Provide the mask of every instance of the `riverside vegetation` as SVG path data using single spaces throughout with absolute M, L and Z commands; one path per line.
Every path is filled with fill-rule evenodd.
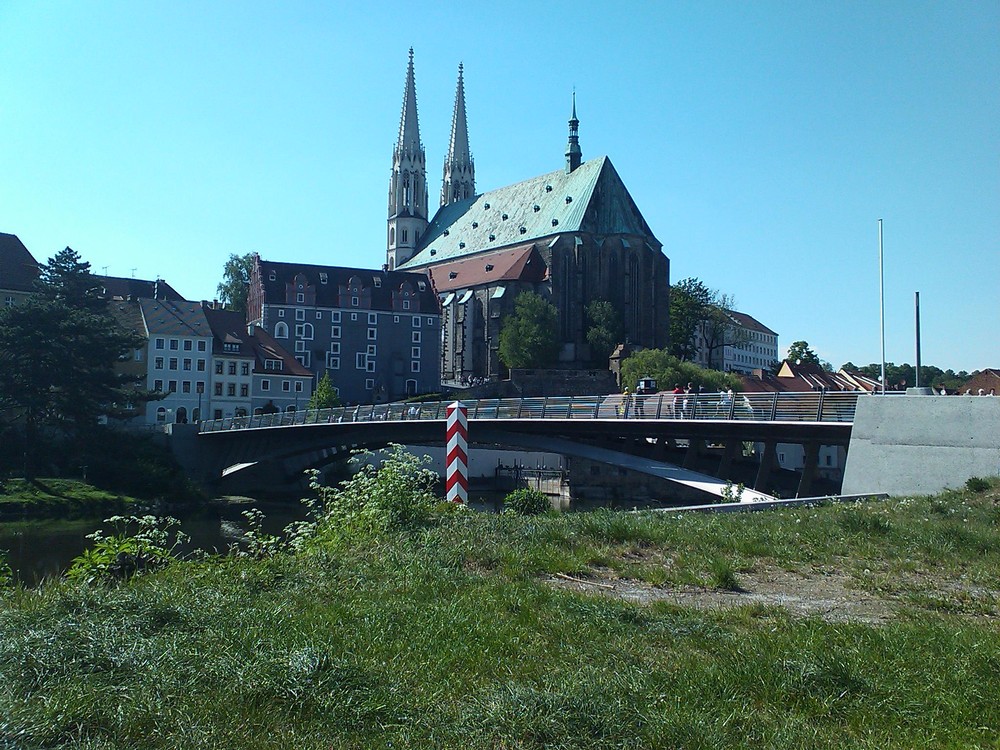
M 168 536 L 146 535 L 130 552 L 80 561 L 74 579 L 51 580 L 37 589 L 7 587 L 0 603 L 0 746 L 59 748 L 719 748 L 996 748 L 1000 718 L 1000 591 L 1000 484 L 993 480 L 936 496 L 725 515 L 661 513 L 483 514 L 440 503 L 432 494 L 432 477 L 417 460 L 397 451 L 379 470 L 366 469 L 335 489 L 317 486 L 311 521 L 297 525 L 283 541 L 253 529 L 239 554 L 172 561 Z M 157 565 L 121 566 L 145 544 Z M 783 582 L 784 599 L 755 599 L 767 582 Z M 845 605 L 868 601 L 861 614 Z

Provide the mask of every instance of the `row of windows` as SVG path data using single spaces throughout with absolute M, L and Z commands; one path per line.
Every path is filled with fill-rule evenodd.
M 169 350 L 178 350 L 183 345 L 183 351 L 193 351 L 194 341 L 187 339 L 182 341 L 172 337 L 169 341 Z M 167 340 L 163 338 L 155 338 L 154 343 L 155 349 L 161 350 L 167 348 Z M 207 351 L 207 340 L 197 340 L 197 351 L 202 352 Z
M 292 389 L 292 382 L 288 380 L 281 380 L 281 390 L 284 392 L 290 392 Z M 271 391 L 271 379 L 263 379 L 261 382 L 261 391 Z M 297 394 L 303 392 L 303 381 L 294 381 L 294 390 Z
M 237 367 L 239 367 L 239 374 L 243 376 L 250 376 L 250 362 L 246 361 L 241 362 L 231 361 L 226 362 L 220 361 L 215 361 L 215 374 L 220 375 L 224 374 L 224 369 L 230 375 L 237 375 Z
M 296 343 L 295 352 L 307 351 L 303 341 L 314 340 L 314 327 L 309 322 L 295 325 L 295 338 L 302 340 Z M 275 327 L 275 337 L 281 339 L 288 338 L 288 329 L 286 324 L 279 322 Z M 331 326 L 330 338 L 337 339 L 342 337 L 342 326 Z M 378 328 L 367 328 L 367 340 L 378 340 Z M 412 331 L 411 336 L 411 343 L 421 343 L 421 331 Z
M 422 319 L 427 326 L 434 326 L 434 318 L 430 317 L 422 318 L 418 315 L 412 315 L 412 327 L 420 327 Z M 307 321 L 307 311 L 301 308 L 295 310 L 295 320 L 301 322 Z M 342 322 L 342 313 L 338 310 L 331 311 L 330 320 L 333 324 Z M 367 315 L 367 320 L 369 325 L 377 325 L 378 321 L 378 313 L 370 312 Z M 320 321 L 324 319 L 324 315 L 323 311 L 315 311 L 315 320 Z M 358 321 L 359 312 L 351 312 L 350 317 L 350 321 Z M 285 318 L 285 309 L 277 309 L 277 318 Z M 401 319 L 401 315 L 393 315 L 393 323 L 398 324 Z M 404 310 L 408 308 L 404 300 Z
M 214 386 L 214 395 L 235 397 L 238 389 L 239 397 L 249 397 L 249 384 L 226 383 L 216 382 Z M 166 382 L 166 393 L 177 393 L 179 384 L 181 393 L 188 394 L 194 392 L 199 394 L 204 393 L 204 382 L 199 382 L 170 380 Z M 288 380 L 281 380 L 281 391 L 289 392 L 293 390 L 293 383 Z M 261 380 L 260 386 L 262 391 L 271 391 L 271 380 L 266 378 Z M 157 379 L 154 383 L 153 391 L 164 393 L 164 381 Z M 299 393 L 303 392 L 303 381 L 295 381 L 294 386 L 294 392 Z
M 189 358 L 185 358 L 182 363 L 178 358 L 173 357 L 168 360 L 161 356 L 154 357 L 154 369 L 165 369 L 174 370 L 179 370 L 179 364 L 184 371 L 191 371 L 193 364 L 198 372 L 206 372 L 206 360 L 200 359 L 194 361 Z
M 180 381 L 181 392 L 185 394 L 192 394 L 192 381 Z M 166 393 L 175 393 L 178 389 L 178 381 L 174 380 L 168 380 Z M 153 390 L 160 393 L 164 392 L 164 381 L 157 378 L 154 382 Z M 199 394 L 204 393 L 204 383 L 196 381 L 193 384 L 194 392 Z

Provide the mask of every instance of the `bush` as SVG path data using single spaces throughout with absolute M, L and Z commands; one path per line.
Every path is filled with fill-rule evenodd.
M 92 583 L 102 581 L 106 582 L 126 579 L 137 573 L 159 569 L 177 559 L 176 551 L 178 547 L 188 541 L 187 535 L 177 529 L 179 522 L 175 517 L 140 516 L 115 516 L 105 520 L 114 527 L 115 533 L 109 536 L 101 529 L 87 536 L 95 542 L 93 547 L 74 559 L 67 573 L 67 577 Z
M 512 515 L 527 516 L 538 515 L 548 512 L 551 508 L 550 502 L 546 495 L 536 489 L 522 488 L 514 491 L 507 495 L 504 500 L 504 512 Z
M 392 444 L 385 451 L 380 465 L 364 464 L 357 473 L 334 488 L 324 486 L 318 480 L 318 472 L 311 472 L 310 487 L 316 491 L 319 499 L 318 526 L 342 532 L 380 533 L 413 529 L 426 524 L 430 519 L 438 499 L 433 490 L 439 480 L 437 474 L 425 468 L 430 459 L 426 456 L 418 458 L 406 452 L 403 446 Z M 374 456 L 369 452 L 362 450 L 354 460 L 358 461 Z
M 989 490 L 990 486 L 989 480 L 981 477 L 971 477 L 966 482 L 965 486 L 968 491 L 979 494 Z

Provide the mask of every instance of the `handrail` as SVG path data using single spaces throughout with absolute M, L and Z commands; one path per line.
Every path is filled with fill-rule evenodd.
M 466 402 L 470 420 L 540 419 L 637 420 L 705 420 L 773 422 L 853 422 L 857 399 L 867 395 L 863 392 L 818 391 L 803 393 L 762 393 L 730 394 L 726 393 L 627 395 L 557 396 L 504 399 L 479 399 Z M 442 420 L 450 401 L 414 403 L 397 402 L 389 404 L 299 410 L 204 421 L 199 424 L 202 432 L 327 423 L 432 420 Z

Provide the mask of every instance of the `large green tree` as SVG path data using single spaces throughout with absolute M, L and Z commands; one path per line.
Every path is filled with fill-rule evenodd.
M 243 255 L 231 254 L 224 266 L 223 273 L 223 281 L 218 284 L 217 289 L 220 301 L 229 309 L 241 312 L 246 312 L 250 278 L 254 262 L 254 253 L 248 253 Z
M 507 317 L 501 330 L 499 345 L 499 357 L 507 368 L 532 368 L 548 366 L 556 360 L 558 353 L 558 312 L 555 306 L 534 292 L 524 291 L 516 297 L 514 313 Z
M 610 302 L 603 300 L 596 300 L 587 305 L 586 310 L 588 325 L 586 336 L 587 341 L 591 348 L 591 358 L 597 363 L 605 366 L 616 345 L 623 342 L 625 330 L 620 313 Z
M 731 388 L 735 391 L 741 390 L 741 382 L 738 377 L 732 374 L 700 367 L 692 362 L 682 360 L 663 349 L 648 349 L 634 353 L 622 362 L 621 377 L 623 386 L 633 390 L 639 378 L 650 377 L 656 379 L 659 390 L 672 390 L 676 384 L 685 387 L 688 383 L 705 391 L 719 391 Z
M 741 346 L 747 343 L 748 334 L 728 313 L 735 308 L 735 299 L 731 296 L 709 288 L 699 279 L 691 277 L 682 280 L 671 286 L 670 306 L 670 353 L 682 360 L 694 360 L 698 352 L 700 337 L 706 351 L 709 367 L 722 368 L 721 355 L 726 346 Z
M 139 388 L 134 375 L 123 375 L 115 368 L 118 362 L 130 357 L 143 340 L 137 333 L 122 330 L 107 310 L 107 303 L 99 295 L 100 284 L 90 272 L 90 266 L 68 247 L 43 266 L 37 293 L 23 303 L 0 311 L 0 395 L 0 412 L 21 429 L 24 445 L 25 470 L 30 476 L 37 464 L 43 427 L 54 428 L 71 439 L 71 444 L 82 446 L 101 415 L 116 416 L 147 397 L 146 391 Z
M 670 347 L 669 353 L 682 360 L 693 360 L 697 352 L 697 339 L 699 324 L 708 317 L 716 293 L 697 278 L 690 277 L 673 284 L 670 291 L 669 318 Z

